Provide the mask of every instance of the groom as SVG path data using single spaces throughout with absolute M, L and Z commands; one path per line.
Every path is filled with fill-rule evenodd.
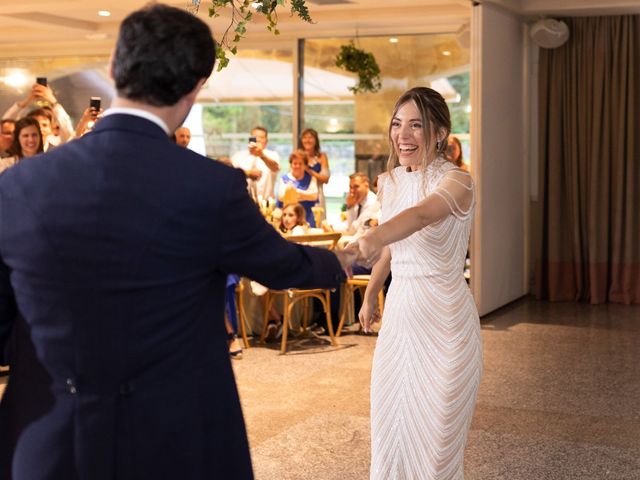
M 245 275 L 269 287 L 337 287 L 344 277 L 341 266 L 353 260 L 338 258 L 334 253 L 289 243 L 265 222 L 247 194 L 243 173 L 173 144 L 168 137 L 183 122 L 214 64 L 215 48 L 208 25 L 184 11 L 156 3 L 128 16 L 122 23 L 110 70 L 118 93 L 112 107 L 89 134 L 47 154 L 25 160 L 0 176 L 0 348 L 7 351 L 12 373 L 0 408 L 0 478 L 16 480 L 253 479 L 245 429 L 228 353 L 223 315 L 226 276 L 230 272 Z

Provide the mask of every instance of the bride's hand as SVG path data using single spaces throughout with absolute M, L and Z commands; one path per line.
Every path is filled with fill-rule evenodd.
M 361 308 L 358 315 L 360 323 L 362 327 L 363 333 L 367 334 L 373 332 L 372 325 L 380 320 L 380 313 L 378 305 L 376 301 L 369 301 L 365 300 L 362 304 Z

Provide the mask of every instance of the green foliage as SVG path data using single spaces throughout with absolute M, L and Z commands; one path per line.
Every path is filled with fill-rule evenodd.
M 231 20 L 220 41 L 217 53 L 218 65 L 216 70 L 220 71 L 230 63 L 226 52 L 236 55 L 238 45 L 247 32 L 247 24 L 262 16 L 267 20 L 267 30 L 278 36 L 281 32 L 277 29 L 278 19 L 278 9 L 286 6 L 287 0 L 233 0 L 210 0 L 208 11 L 210 17 L 219 17 L 223 9 L 231 9 Z M 306 0 L 290 0 L 291 4 L 290 11 L 292 16 L 296 15 L 301 19 L 309 23 L 313 22 L 306 5 Z M 190 11 L 197 13 L 201 0 L 192 0 Z M 259 4 L 253 12 L 252 2 Z
M 380 74 L 381 72 L 373 54 L 360 49 L 355 46 L 351 41 L 350 44 L 341 46 L 341 50 L 335 60 L 335 65 L 340 68 L 358 75 L 358 83 L 353 87 L 348 88 L 355 94 L 368 92 L 374 93 L 380 90 L 381 86 Z

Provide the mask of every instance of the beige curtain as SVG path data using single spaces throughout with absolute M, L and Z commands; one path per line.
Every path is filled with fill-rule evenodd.
M 565 18 L 571 33 L 569 41 L 562 47 L 550 50 L 541 49 L 539 75 L 539 124 L 541 231 L 542 240 L 538 255 L 536 274 L 536 293 L 539 299 L 588 301 L 594 304 L 608 302 L 631 304 L 640 302 L 640 15 L 627 16 Z

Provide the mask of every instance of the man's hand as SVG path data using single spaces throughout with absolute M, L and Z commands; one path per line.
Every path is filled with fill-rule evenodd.
M 36 98 L 41 98 L 47 101 L 52 107 L 58 103 L 56 98 L 52 90 L 48 85 L 46 86 L 38 84 L 34 84 L 32 88 L 32 92 Z
M 249 142 L 249 151 L 251 155 L 262 158 L 263 153 L 263 149 L 256 143 L 251 142 L 250 144 Z
M 350 193 L 346 196 L 345 201 L 346 207 L 349 209 L 355 206 L 358 202 L 358 198 L 354 195 Z
M 372 267 L 377 262 L 381 255 L 384 246 L 378 239 L 375 233 L 375 230 L 369 230 L 366 234 L 358 239 L 357 244 L 359 251 L 357 262 L 368 267 Z
M 352 266 L 356 259 L 357 255 L 357 251 L 346 249 L 342 250 L 335 250 L 334 253 L 341 265 L 341 266 L 350 279 L 352 276 Z

